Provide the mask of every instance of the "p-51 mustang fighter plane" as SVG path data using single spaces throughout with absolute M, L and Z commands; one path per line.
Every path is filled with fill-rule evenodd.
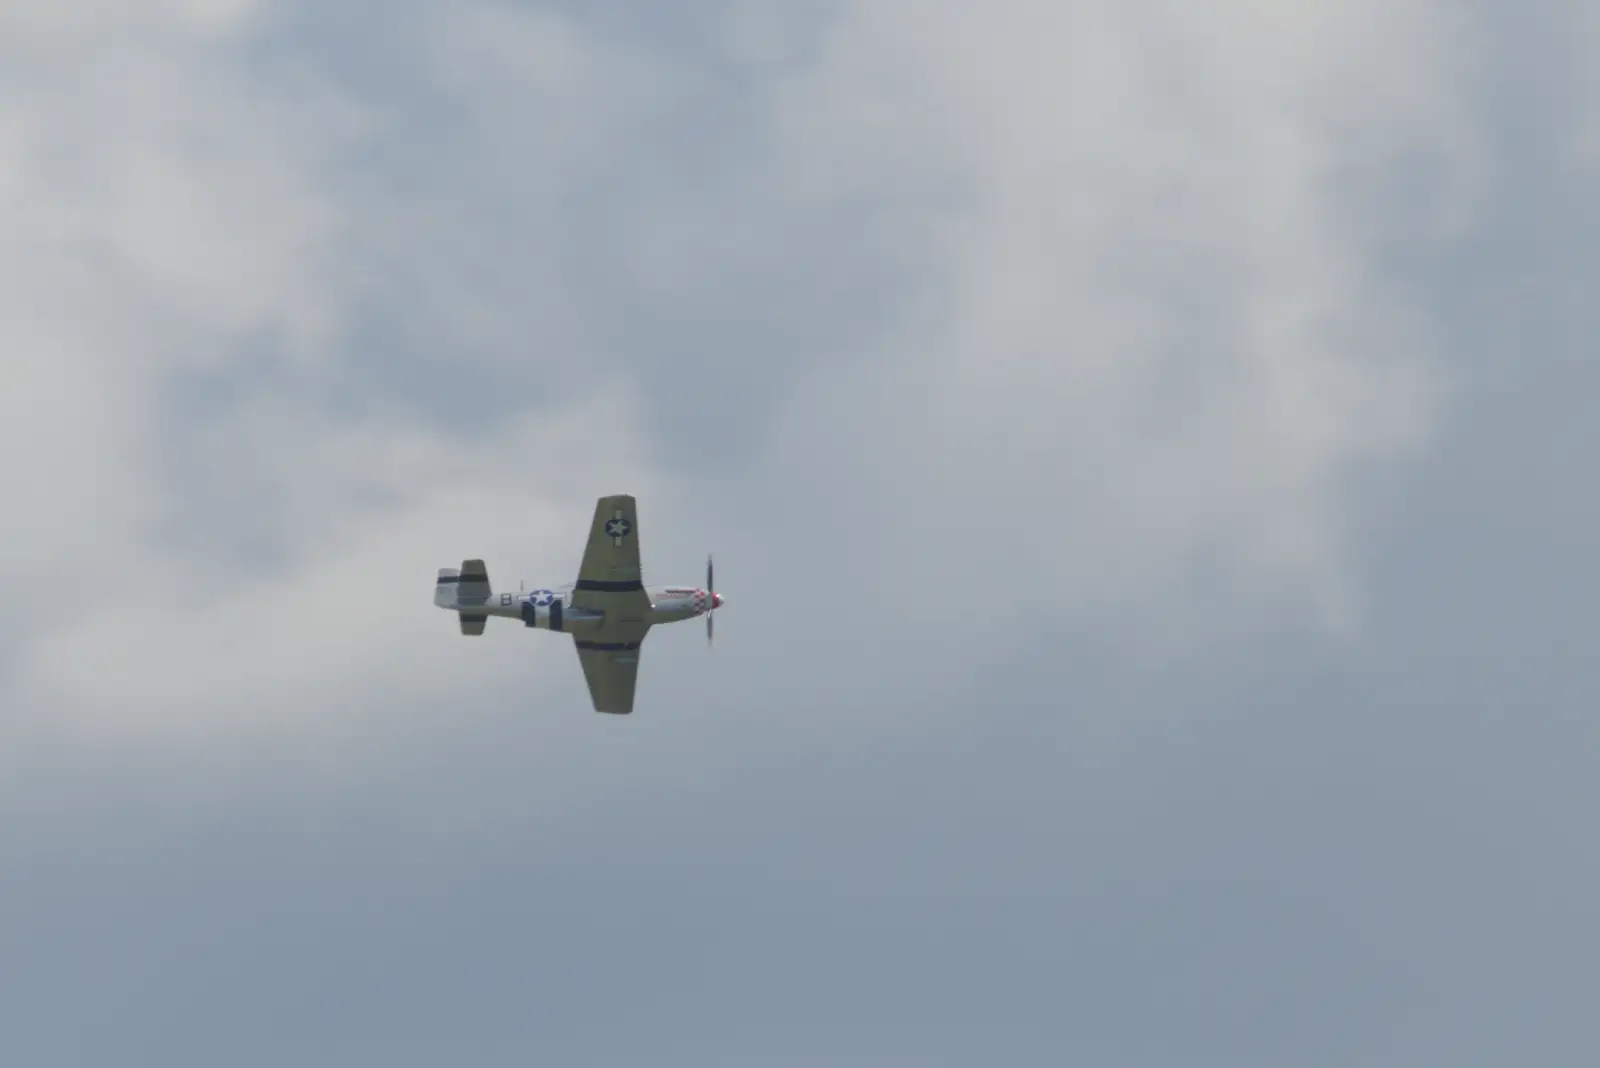
M 712 639 L 714 610 L 724 602 L 714 591 L 712 563 L 708 556 L 705 588 L 681 586 L 647 587 L 642 585 L 635 498 L 617 494 L 598 501 L 576 583 L 524 593 L 492 593 L 483 559 L 465 559 L 460 569 L 440 569 L 436 586 L 435 605 L 458 613 L 462 635 L 482 635 L 489 615 L 521 619 L 526 626 L 572 634 L 596 711 L 617 714 L 632 713 L 640 648 L 650 626 L 706 616 L 708 642 Z

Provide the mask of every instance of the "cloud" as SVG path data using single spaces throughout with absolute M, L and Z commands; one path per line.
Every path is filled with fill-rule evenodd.
M 881 210 L 874 242 L 897 249 L 917 288 L 852 377 L 818 380 L 784 447 L 800 454 L 815 448 L 808 427 L 828 425 L 835 486 L 861 485 L 865 465 L 878 499 L 856 504 L 868 531 L 909 531 L 894 582 L 927 585 L 958 561 L 994 592 L 994 622 L 1019 597 L 1062 605 L 1069 617 L 1191 634 L 1239 619 L 1260 622 L 1260 603 L 1338 624 L 1356 608 L 1350 512 L 1363 464 L 1398 457 L 1423 445 L 1439 411 L 1428 324 L 1396 298 L 1350 219 L 1362 215 L 1361 182 L 1420 155 L 1438 161 L 1446 178 L 1440 202 L 1471 196 L 1472 132 L 1456 101 L 1458 25 L 1432 5 L 1321 5 L 1259 18 L 1242 6 L 1127 8 L 1016 2 L 979 10 L 883 2 L 857 5 L 836 29 L 822 58 L 779 93 L 780 148 L 774 167 L 816 198 L 864 197 Z M 932 608 L 912 591 L 912 618 Z
M 1482 93 L 1528 80 L 1529 58 L 1444 5 L 1311 4 L 1267 13 L 1237 5 L 754 3 L 675 10 L 552 4 L 259 5 L 209 19 L 178 5 L 7 5 L 0 17 L 1 482 L 9 496 L 0 606 L 0 796 L 10 877 L 0 912 L 15 1049 L 161 1049 L 164 1064 L 248 1047 L 257 1061 L 439 1057 L 638 1062 L 852 1055 L 976 1061 L 1093 1049 L 1101 1060 L 1462 1061 L 1418 1052 L 1580 1047 L 1592 864 L 1575 816 L 1592 808 L 1587 497 L 1572 486 L 1587 440 L 1588 365 L 1525 359 L 1582 329 L 1554 274 L 1586 254 L 1572 171 L 1570 120 Z M 651 576 L 693 579 L 709 547 L 730 600 L 711 655 L 693 626 L 653 633 L 636 717 L 593 717 L 568 644 L 505 626 L 468 641 L 429 601 L 433 568 L 482 554 L 501 587 L 570 574 L 595 494 L 637 492 Z
M 282 408 L 236 414 L 210 460 L 252 483 L 281 481 L 264 542 L 293 549 L 280 567 L 230 569 L 202 554 L 150 553 L 143 573 L 100 598 L 93 610 L 43 636 L 29 660 L 34 705 L 73 709 L 87 738 L 135 740 L 155 726 L 220 737 L 315 730 L 331 706 L 359 717 L 394 700 L 455 700 L 478 672 L 466 666 L 452 620 L 430 606 L 433 570 L 473 554 L 496 562 L 491 577 L 498 589 L 516 589 L 521 565 L 549 575 L 572 573 L 592 504 L 582 498 L 595 480 L 668 490 L 629 459 L 637 444 L 619 437 L 598 450 L 582 431 L 599 416 L 629 411 L 628 398 L 611 392 L 553 419 L 530 420 L 470 446 L 432 438 L 399 424 L 372 421 L 340 432 Z M 548 478 L 539 491 L 517 486 L 522 457 L 533 455 L 582 477 L 580 483 Z M 531 664 L 547 663 L 571 653 L 552 642 L 534 651 Z M 250 501 L 238 501 L 237 511 L 255 511 Z M 580 677 L 571 672 L 575 700 Z
M 1362 235 L 1363 189 L 1421 153 L 1446 176 L 1442 201 L 1471 205 L 1472 130 L 1455 105 L 1461 28 L 1431 5 L 1318 5 L 1263 19 L 1236 5 L 1121 9 L 1014 1 L 981 11 L 880 1 L 847 7 L 751 8 L 726 22 L 716 77 L 597 20 L 485 2 L 405 24 L 401 74 L 348 75 L 300 58 L 312 9 L 173 4 L 117 34 L 86 17 L 8 15 L 18 54 L 74 55 L 71 68 L 38 61 L 30 92 L 1 113 L 8 350 L 18 352 L 2 435 L 23 519 L 0 581 L 15 596 L 48 571 L 112 603 L 90 612 L 66 597 L 11 625 L 31 706 L 192 730 L 228 701 L 241 722 L 301 698 L 424 687 L 443 652 L 423 588 L 431 568 L 489 548 L 535 564 L 558 557 L 596 493 L 676 486 L 686 500 L 647 504 L 662 527 L 711 512 L 742 561 L 752 603 L 775 603 L 796 574 L 828 576 L 861 621 L 893 618 L 896 647 L 997 652 L 1016 639 L 1018 617 L 1109 629 L 1157 650 L 1290 618 L 1350 626 L 1360 597 L 1350 562 L 1365 472 L 1425 445 L 1438 414 L 1429 325 L 1395 298 Z M 805 628 L 775 608 L 752 616 L 790 656 Z M 863 652 L 851 667 L 884 688 L 897 683 Z M 715 474 L 687 466 L 692 435 Z
M 425 608 L 433 568 L 468 554 L 459 546 L 407 562 L 404 553 L 426 548 L 441 525 L 482 548 L 484 517 L 526 557 L 540 552 L 525 539 L 558 515 L 578 530 L 595 479 L 645 484 L 637 462 L 618 459 L 633 402 L 626 384 L 590 376 L 560 411 L 478 426 L 472 443 L 446 439 L 373 394 L 354 413 L 336 402 L 363 362 L 356 348 L 373 302 L 390 295 L 392 237 L 431 206 L 386 200 L 387 180 L 348 170 L 390 116 L 323 77 L 293 76 L 262 52 L 272 27 L 247 5 L 184 4 L 153 10 L 121 32 L 85 8 L 10 9 L 8 47 L 29 57 L 31 78 L 0 114 L 7 181 L 0 193 L 8 386 L 0 400 L 0 430 L 9 493 L 8 558 L 0 573 L 9 609 L 7 677 L 15 722 L 66 713 L 102 730 L 229 729 L 281 718 L 286 701 L 339 678 L 407 685 L 382 618 L 400 592 Z M 468 365 L 477 355 L 472 343 L 438 331 L 427 342 L 455 347 L 441 362 Z M 613 430 L 599 443 L 585 440 L 600 397 Z M 555 468 L 528 485 L 529 453 Z
M 270 337 L 279 359 L 327 345 L 337 333 L 337 298 L 323 286 L 337 230 L 333 206 L 318 184 L 317 169 L 342 132 L 339 112 L 298 96 L 294 88 L 263 86 L 229 66 L 228 43 L 191 35 L 195 18 L 215 29 L 212 10 L 201 4 L 153 10 L 122 34 L 68 4 L 10 10 L 7 43 L 23 57 L 10 73 L 18 85 L 0 116 L 0 139 L 8 176 L 0 195 L 0 225 L 6 233 L 3 310 L 8 377 L 0 444 L 14 467 L 12 554 L 0 577 L 13 590 L 44 570 L 104 582 L 109 570 L 134 566 L 135 533 L 150 515 L 152 472 L 145 451 L 171 375 L 241 359 L 247 338 Z
M 1569 92 L 1579 106 L 1572 110 L 1577 119 L 1571 146 L 1573 154 L 1581 164 L 1592 167 L 1600 164 L 1600 120 L 1596 119 L 1592 102 L 1600 98 L 1600 77 L 1589 60 L 1600 50 L 1600 15 L 1582 5 L 1571 7 L 1561 5 L 1557 23 L 1565 32 L 1560 35 L 1571 59 L 1559 69 L 1571 76 L 1571 86 L 1563 85 L 1558 91 Z
M 250 29 L 264 5 L 255 0 L 150 0 L 135 10 L 111 0 L 73 0 L 69 3 L 52 3 L 47 0 L 17 0 L 0 13 L 0 26 L 5 40 L 18 55 L 32 55 L 43 62 L 54 62 L 72 56 L 56 50 L 63 46 L 78 46 L 91 41 L 121 40 L 138 46 L 231 37 Z

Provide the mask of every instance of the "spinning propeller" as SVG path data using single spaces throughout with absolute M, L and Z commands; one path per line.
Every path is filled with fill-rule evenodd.
M 709 605 L 706 615 L 706 632 L 709 649 L 713 643 L 714 633 L 714 614 L 718 601 L 715 593 L 712 557 L 708 554 L 706 577 Z

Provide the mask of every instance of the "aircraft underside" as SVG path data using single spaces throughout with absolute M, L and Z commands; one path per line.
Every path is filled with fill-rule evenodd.
M 599 499 L 576 583 L 515 593 L 493 593 L 483 560 L 464 560 L 460 569 L 440 569 L 436 584 L 435 605 L 457 612 L 462 635 L 482 635 L 489 616 L 517 619 L 529 628 L 572 634 L 596 711 L 623 714 L 632 712 L 640 647 L 651 626 L 707 616 L 707 641 L 711 640 L 713 615 L 723 598 L 714 592 L 712 565 L 708 558 L 706 587 L 672 586 L 644 588 L 640 577 L 636 505 L 632 496 L 618 495 Z

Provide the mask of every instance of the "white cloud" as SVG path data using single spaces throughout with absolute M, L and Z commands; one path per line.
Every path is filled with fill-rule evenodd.
M 9 689 L 39 716 L 71 711 L 91 734 L 310 724 L 384 693 L 430 693 L 457 641 L 426 601 L 431 569 L 467 554 L 562 567 L 593 496 L 625 484 L 643 497 L 676 484 L 620 416 L 645 409 L 617 354 L 592 349 L 563 298 L 568 268 L 540 239 L 572 226 L 574 195 L 633 164 L 634 139 L 692 77 L 548 11 L 478 3 L 418 25 L 422 78 L 454 113 L 442 185 L 351 165 L 365 147 L 419 135 L 391 103 L 307 79 L 283 85 L 237 57 L 270 22 L 253 5 L 171 4 L 112 34 L 83 7 L 10 9 L 8 53 L 34 56 L 31 90 L 0 105 L 2 326 L 13 388 L 0 401 L 0 447 L 18 515 L 0 583 L 14 599 L 46 573 L 105 591 L 91 611 L 73 596 L 31 609 L 26 670 Z M 769 153 L 741 193 L 766 208 L 856 202 L 874 207 L 860 245 L 908 294 L 850 354 L 792 392 L 762 442 L 749 442 L 746 491 L 772 517 L 799 495 L 826 502 L 772 551 L 806 552 L 853 583 L 863 618 L 895 614 L 897 642 L 971 640 L 945 626 L 943 580 L 988 583 L 973 617 L 991 645 L 1030 612 L 1184 641 L 1286 609 L 1338 621 L 1351 603 L 1349 492 L 1360 466 L 1418 445 L 1434 417 L 1425 327 L 1391 297 L 1347 221 L 1346 179 L 1378 172 L 1422 141 L 1445 160 L 1469 160 L 1470 138 L 1451 101 L 1455 29 L 1424 3 L 1306 5 L 1267 19 L 1238 5 L 1127 7 L 1017 1 L 984 7 L 875 1 L 823 13 L 788 60 L 759 12 L 740 14 L 732 39 L 764 73 L 748 110 Z M 385 402 L 335 410 L 322 387 L 349 381 L 359 358 L 351 324 L 374 303 L 423 331 L 439 372 L 539 358 L 562 345 L 551 374 L 576 375 L 578 401 L 473 427 L 461 440 L 410 421 Z M 649 242 L 719 225 L 721 205 L 685 202 L 679 222 L 614 237 L 616 270 L 652 273 L 677 262 Z M 174 383 L 233 366 L 273 366 L 258 394 L 220 415 L 177 405 Z M 238 562 L 225 540 L 249 535 L 268 562 L 235 584 L 216 585 Z
M 585 496 L 597 484 L 634 486 L 643 494 L 668 488 L 630 460 L 639 445 L 623 434 L 595 443 L 585 429 L 634 407 L 614 389 L 556 418 L 524 421 L 469 447 L 403 425 L 373 422 L 346 429 L 309 420 L 283 408 L 250 414 L 237 435 L 219 445 L 217 460 L 255 479 L 292 479 L 309 483 L 304 492 L 283 498 L 280 537 L 296 549 L 291 564 L 281 570 L 228 572 L 181 557 L 147 556 L 143 573 L 120 584 L 74 621 L 47 634 L 32 659 L 30 704 L 73 709 L 90 738 L 139 737 L 156 725 L 218 735 L 305 731 L 338 706 L 358 717 L 401 696 L 450 701 L 477 672 L 465 671 L 452 617 L 430 606 L 434 569 L 472 555 L 487 558 L 497 589 L 516 588 L 519 577 L 570 575 L 589 515 Z M 487 637 L 535 664 L 557 654 L 557 644 L 505 646 L 502 627 Z M 530 485 L 523 458 L 532 454 L 565 474 Z M 576 686 L 580 683 L 568 649 L 559 650 Z
M 142 0 L 137 5 L 111 0 L 10 0 L 0 12 L 0 42 L 15 54 L 36 56 L 43 63 L 70 63 L 81 57 L 54 50 L 62 46 L 78 46 L 92 40 L 119 40 L 139 45 L 181 37 L 207 36 L 224 38 L 247 30 L 261 14 L 260 0 Z
M 333 411 L 320 397 L 355 358 L 347 328 L 360 304 L 385 280 L 380 261 L 413 206 L 376 196 L 344 166 L 381 116 L 325 83 L 272 79 L 242 59 L 258 14 L 250 5 L 182 3 L 149 10 L 127 24 L 90 5 L 8 9 L 6 50 L 29 58 L 28 88 L 0 105 L 0 231 L 6 235 L 0 317 L 9 388 L 0 394 L 0 439 L 8 498 L 8 556 L 0 571 L 11 614 L 27 611 L 17 672 L 5 684 L 13 723 L 67 712 L 95 732 L 242 730 L 250 723 L 291 722 L 296 700 L 334 700 L 342 680 L 366 693 L 400 691 L 429 677 L 405 646 L 418 627 L 449 622 L 429 606 L 432 568 L 498 545 L 505 561 L 541 562 L 540 532 L 559 518 L 564 545 L 588 517 L 572 511 L 596 483 L 647 485 L 617 427 L 634 403 L 627 385 L 591 378 L 568 410 L 478 429 L 475 445 L 452 441 L 373 402 L 357 413 Z M 276 367 L 246 401 L 199 409 L 173 392 L 195 374 L 221 372 Z M 241 570 L 228 540 L 244 537 L 269 554 L 265 567 Z M 601 442 L 589 441 L 600 403 L 614 428 Z M 530 486 L 529 454 L 551 466 Z M 540 58 L 569 46 L 559 35 Z M 469 342 L 451 360 L 476 358 Z
M 285 353 L 326 346 L 337 333 L 338 295 L 327 288 L 337 215 L 315 172 L 343 132 L 340 110 L 234 72 L 210 39 L 187 36 L 189 9 L 153 9 L 119 35 L 72 4 L 9 11 L 7 47 L 27 59 L 0 111 L 0 145 L 7 177 L 0 189 L 0 232 L 5 235 L 0 316 L 9 382 L 0 427 L 0 448 L 16 472 L 8 505 L 19 516 L 0 577 L 12 589 L 26 586 L 41 570 L 92 582 L 134 565 L 132 537 L 156 508 L 145 450 L 168 375 L 238 357 L 241 343 L 259 333 L 281 342 Z
M 1348 221 L 1361 215 L 1360 184 L 1420 152 L 1449 163 L 1438 199 L 1461 209 L 1472 188 L 1470 127 L 1455 102 L 1462 33 L 1445 8 L 1428 4 L 1312 4 L 1267 13 L 1256 5 L 1069 5 L 1023 0 L 979 7 L 878 1 L 853 6 L 818 63 L 783 92 L 780 166 L 811 195 L 878 197 L 892 222 L 875 240 L 902 248 L 906 271 L 920 275 L 919 297 L 878 343 L 859 382 L 820 381 L 785 448 L 814 449 L 808 426 L 826 420 L 843 449 L 835 478 L 871 466 L 882 528 L 915 531 L 894 582 L 936 588 L 935 576 L 959 566 L 996 585 L 991 620 L 998 635 L 1015 599 L 1053 601 L 1079 622 L 1133 623 L 1176 640 L 1310 607 L 1325 624 L 1348 625 L 1354 606 L 1347 511 L 1360 465 L 1417 447 L 1436 416 L 1426 325 L 1398 302 Z M 904 605 L 909 618 L 931 617 L 931 605 Z M 818 413 L 845 409 L 845 426 Z

